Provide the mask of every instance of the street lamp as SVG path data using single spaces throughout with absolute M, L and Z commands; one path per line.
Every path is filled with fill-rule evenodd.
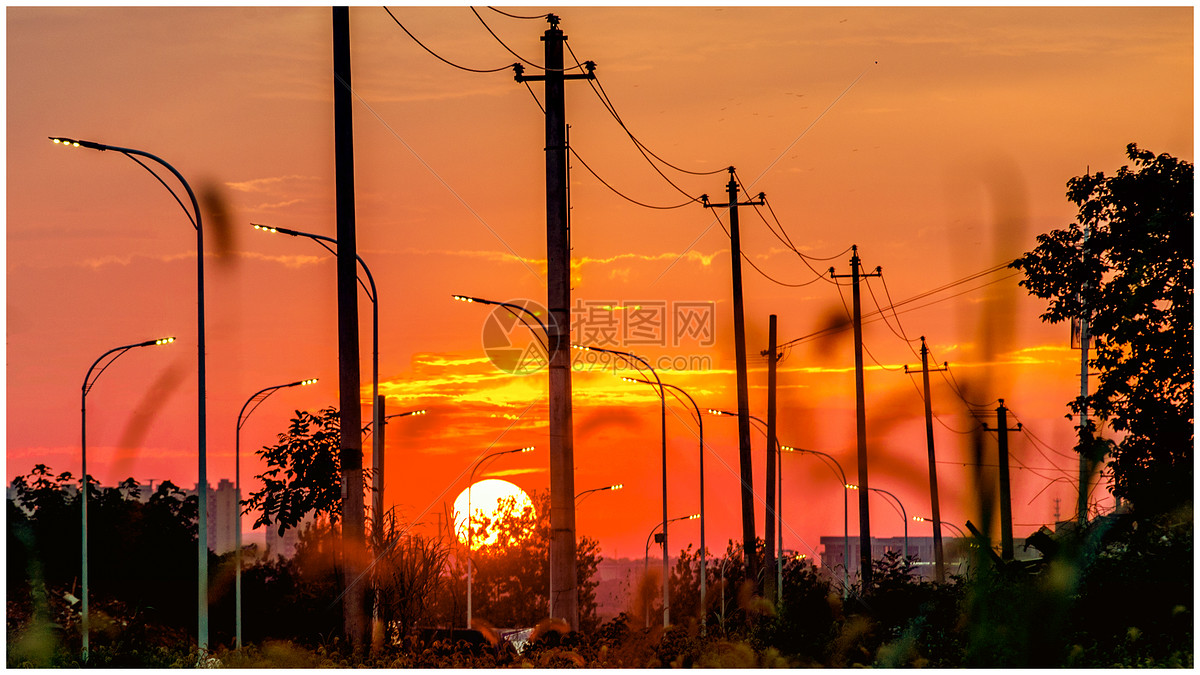
M 693 398 L 678 386 L 667 383 L 660 383 L 665 387 L 686 397 L 693 407 L 695 411 L 699 432 L 699 476 L 700 526 L 700 603 L 702 608 L 701 617 L 701 635 L 706 634 L 706 600 L 706 549 L 705 536 L 706 530 L 705 503 L 704 458 L 703 418 L 697 405 Z M 654 383 L 642 379 L 623 377 L 624 381 L 653 385 Z
M 168 191 L 184 211 L 196 231 L 197 275 L 198 439 L 198 516 L 198 552 L 198 622 L 197 626 L 198 648 L 202 654 L 208 650 L 208 574 L 207 509 L 206 394 L 206 344 L 203 260 L 204 254 L 202 217 L 195 195 L 189 184 L 177 170 L 161 158 L 140 150 L 108 145 L 96 142 L 58 137 L 49 137 L 53 143 L 67 147 L 81 147 L 101 151 L 113 150 L 129 158 L 155 177 Z M 173 174 L 185 189 L 191 205 L 190 213 L 179 197 L 158 174 L 137 157 L 141 156 L 164 167 Z
M 575 497 L 575 503 L 577 507 L 582 502 L 585 497 L 591 493 L 602 491 L 614 491 L 623 489 L 623 484 L 616 484 L 614 485 L 589 489 L 578 493 Z
M 264 400 L 280 389 L 314 384 L 319 380 L 312 378 L 281 385 L 277 385 L 263 389 L 253 395 L 246 401 L 238 415 L 235 436 L 235 491 L 237 507 L 235 518 L 235 637 L 236 648 L 240 650 L 242 646 L 242 538 L 241 515 L 240 470 L 240 430 L 250 415 Z
M 428 414 L 428 410 L 423 409 L 408 411 L 385 416 L 383 420 L 384 426 L 388 420 L 399 417 L 415 416 Z M 363 430 L 364 438 L 372 433 L 373 419 L 364 426 Z
M 379 339 L 378 298 L 376 286 L 369 268 L 361 256 L 356 253 L 357 260 L 367 277 L 369 288 L 359 278 L 359 283 L 367 293 L 372 302 L 373 340 L 372 369 L 372 420 L 376 422 L 383 411 L 378 399 L 379 381 Z M 383 434 L 377 434 L 372 447 L 372 460 L 374 496 L 372 510 L 374 516 L 379 522 L 383 509 L 383 473 L 381 468 L 383 452 Z M 328 236 L 282 228 L 252 223 L 254 229 L 272 233 L 278 233 L 296 237 L 303 237 L 313 240 L 336 257 L 338 252 L 329 246 L 337 246 L 337 239 Z
M 867 489 L 887 496 L 891 498 L 899 508 L 899 513 L 901 514 L 904 525 L 904 547 L 903 552 L 906 560 L 908 556 L 908 528 L 907 524 L 908 520 L 904 507 L 898 498 L 893 494 L 884 489 L 873 487 L 868 487 Z M 860 489 L 858 485 L 851 484 L 847 484 L 845 488 L 856 490 Z
M 523 306 L 513 303 L 495 301 L 476 297 L 452 294 L 452 298 L 461 302 L 474 303 L 497 306 L 504 308 L 512 314 L 525 325 L 548 353 L 548 345 L 544 342 L 539 334 L 519 312 L 529 316 L 548 337 L 549 329 L 534 312 Z
M 844 572 L 843 597 L 848 596 L 849 588 L 849 576 L 848 572 L 849 560 L 848 511 L 848 498 L 846 474 L 838 461 L 827 453 L 815 450 L 803 449 L 785 445 L 781 445 L 781 451 L 812 454 L 827 459 L 833 463 L 831 470 L 836 467 L 837 471 L 835 475 L 839 477 L 843 490 L 844 534 L 844 555 L 843 566 Z
M 644 558 L 644 579 L 648 574 L 648 553 L 650 542 L 652 538 L 663 546 L 665 560 L 666 554 L 666 538 L 667 524 L 683 520 L 696 520 L 702 517 L 698 514 L 673 518 L 659 523 L 652 529 L 646 540 Z M 645 597 L 644 602 L 645 626 L 649 628 L 649 599 Z M 664 622 L 667 617 L 666 606 L 669 599 L 664 595 Z M 669 578 L 664 575 L 664 588 L 668 586 Z M 662 534 L 657 536 L 655 534 L 661 526 L 663 530 Z M 664 564 L 664 574 L 668 573 Z M 664 623 L 664 627 L 669 624 Z
M 973 538 L 956 525 L 942 519 L 938 524 L 952 528 L 962 539 L 969 543 Z M 914 521 L 919 522 L 926 522 L 935 523 L 934 519 L 917 515 L 910 518 Z M 960 555 L 957 569 L 961 572 L 962 563 L 961 552 L 961 548 L 956 548 L 956 552 Z
M 81 424 L 81 496 L 82 500 L 81 555 L 81 595 L 82 661 L 87 662 L 89 655 L 89 609 L 88 516 L 87 497 L 88 489 L 86 451 L 86 397 L 90 390 L 103 372 L 118 358 L 126 352 L 134 348 L 169 344 L 175 341 L 175 337 L 166 337 L 123 346 L 108 350 L 96 360 L 88 370 L 82 385 Z M 98 364 L 110 355 L 114 355 L 93 377 L 92 373 Z
M 783 566 L 782 553 L 783 549 L 782 488 L 782 447 L 777 437 L 776 440 L 777 469 L 776 474 L 777 483 L 776 496 L 776 504 L 767 506 L 768 510 L 775 510 L 778 548 L 779 553 L 776 557 L 776 595 L 777 605 L 782 602 L 782 570 Z M 709 413 L 715 416 L 726 416 L 737 417 L 738 413 L 717 409 L 708 409 Z M 766 422 L 753 415 L 747 415 L 748 419 L 757 423 L 761 427 L 760 432 L 766 436 Z
M 956 531 L 959 535 L 961 537 L 965 539 L 972 539 L 963 530 L 956 525 L 948 521 L 942 520 L 940 524 L 950 527 Z M 910 519 L 917 522 L 928 522 L 932 523 L 935 521 L 931 518 L 927 518 L 922 516 L 914 516 Z
M 472 617 L 472 572 L 473 564 L 471 559 L 473 542 L 472 541 L 472 510 L 471 499 L 475 473 L 482 465 L 495 458 L 508 454 L 532 452 L 535 448 L 531 446 L 497 452 L 486 455 L 475 462 L 469 477 L 468 492 L 467 525 L 468 544 L 467 565 L 468 569 L 467 590 L 467 629 L 471 629 Z
M 665 389 L 654 368 L 644 359 L 632 353 L 609 349 L 573 344 L 572 348 L 584 351 L 593 351 L 611 354 L 628 360 L 632 363 L 635 360 L 645 366 L 654 376 L 660 397 L 661 411 L 660 431 L 661 445 L 662 483 L 663 563 L 663 610 L 664 616 L 663 623 L 664 627 L 670 625 L 669 616 L 669 590 L 668 577 L 669 571 L 667 537 L 667 523 L 671 522 L 667 517 L 667 464 L 666 433 L 665 429 L 666 419 Z

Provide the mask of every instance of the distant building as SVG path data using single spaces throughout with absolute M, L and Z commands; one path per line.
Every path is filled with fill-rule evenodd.
M 233 551 L 236 546 L 236 528 L 240 523 L 238 501 L 234 485 L 229 479 L 219 479 L 215 490 L 209 486 L 206 508 L 207 518 L 207 547 L 218 555 Z M 198 487 L 193 494 L 198 491 Z

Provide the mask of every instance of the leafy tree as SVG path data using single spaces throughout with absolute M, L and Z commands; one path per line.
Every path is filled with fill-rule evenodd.
M 328 518 L 331 523 L 336 523 L 341 516 L 341 450 L 339 413 L 335 407 L 326 407 L 315 414 L 305 411 L 297 411 L 286 432 L 279 434 L 279 444 L 266 446 L 256 452 L 266 462 L 268 469 L 256 478 L 263 481 L 263 488 L 252 493 L 244 500 L 245 512 L 257 510 L 259 514 L 253 527 L 276 525 L 280 534 L 297 525 L 310 513 Z M 370 469 L 363 469 L 364 490 L 370 485 Z
M 1139 511 L 1162 512 L 1192 500 L 1193 392 L 1193 165 L 1166 154 L 1156 155 L 1130 144 L 1126 151 L 1134 167 L 1122 166 L 1113 177 L 1098 173 L 1070 179 L 1066 197 L 1080 208 L 1075 223 L 1038 237 L 1038 246 L 1011 265 L 1026 274 L 1021 284 L 1038 297 L 1050 301 L 1042 319 L 1053 324 L 1088 314 L 1090 332 L 1100 343 L 1090 364 L 1101 372 L 1095 390 L 1085 401 L 1076 400 L 1070 405 L 1077 414 L 1085 404 L 1125 437 L 1112 448 L 1113 494 L 1130 500 Z M 1079 449 L 1097 461 L 1108 446 L 1092 441 L 1095 426 L 1090 420 Z

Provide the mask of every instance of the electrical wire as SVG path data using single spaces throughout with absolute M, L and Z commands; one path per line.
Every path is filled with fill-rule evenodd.
M 931 413 L 931 416 L 946 429 L 954 433 L 962 435 L 968 435 L 974 432 L 971 430 L 961 431 L 951 427 L 945 422 L 936 413 Z M 914 380 L 910 378 L 909 380 L 917 394 L 918 398 L 924 403 L 925 398 L 923 393 Z M 905 373 L 908 374 L 915 374 L 915 372 Z
M 799 256 L 802 262 L 819 278 L 837 286 L 837 281 L 826 276 L 828 272 L 819 271 L 809 263 L 809 259 L 816 259 L 805 255 L 794 245 L 763 194 L 762 201 L 768 208 L 778 227 L 779 233 L 764 216 L 756 204 L 751 204 L 755 212 L 775 237 L 788 249 Z M 734 176 L 742 190 L 746 191 L 745 187 L 741 182 L 735 171 Z
M 742 259 L 746 262 L 756 271 L 765 278 L 772 282 L 785 287 L 794 288 L 807 286 L 820 280 L 820 278 L 815 278 L 810 281 L 794 284 L 781 281 L 769 275 L 756 265 L 745 252 L 739 250 Z M 714 209 L 714 215 L 717 221 L 728 238 L 732 241 L 732 235 Z
M 988 274 L 1002 270 L 1006 267 L 1007 263 L 968 276 L 894 303 L 891 307 L 901 307 L 934 294 L 977 279 Z M 850 326 L 838 326 L 820 330 L 780 344 L 780 348 L 822 336 L 828 333 L 843 331 Z M 912 311 L 923 308 L 1007 279 L 1016 275 L 1009 275 L 999 279 L 985 283 L 950 296 L 908 309 L 903 311 Z M 874 320 L 878 320 L 876 311 L 864 315 L 864 325 Z M 837 284 L 842 286 L 847 284 Z
M 583 67 L 581 64 L 571 68 L 557 69 L 549 69 L 543 66 L 535 64 L 514 51 L 496 34 L 473 7 L 468 7 L 484 27 L 503 48 L 522 62 L 536 69 L 551 72 L 568 72 Z
M 907 343 L 913 342 L 908 339 L 897 317 L 896 325 L 895 329 L 888 319 L 885 309 L 881 306 L 876 297 L 869 281 L 870 277 L 864 277 L 865 284 L 867 288 L 872 301 L 885 324 L 894 335 L 899 339 Z
M 1010 412 L 1013 416 L 1022 426 L 1022 432 L 1026 434 L 1035 445 L 1039 445 L 1054 454 L 1066 459 L 1077 460 L 1079 455 L 1074 455 L 1056 449 L 1052 447 L 1031 431 L 1025 423 L 1014 413 Z
M 664 165 L 681 173 L 697 176 L 713 175 L 727 170 L 727 166 L 709 171 L 692 171 L 678 166 L 664 159 L 644 145 L 629 129 L 619 114 L 600 81 L 596 76 L 589 80 L 593 90 L 605 108 L 634 144 L 642 151 L 643 156 L 649 155 Z M 578 59 L 571 50 L 568 43 L 567 48 L 573 59 L 579 63 Z
M 525 86 L 534 100 L 542 114 L 545 115 L 545 109 L 542 103 L 537 97 L 536 93 L 532 89 L 528 81 L 524 81 Z
M 701 200 L 692 198 L 680 204 L 668 206 L 660 206 L 648 204 L 634 199 L 626 195 L 618 190 L 598 175 L 582 157 L 572 148 L 568 146 L 568 151 L 583 165 L 586 170 L 602 184 L 615 194 L 628 201 L 636 205 L 651 209 L 662 210 L 671 210 L 686 206 Z
M 415 42 L 430 54 L 439 60 L 449 65 L 464 71 L 478 73 L 493 73 L 498 72 L 512 68 L 516 64 L 508 64 L 502 67 L 491 69 L 476 69 L 467 67 L 454 63 L 439 55 L 428 47 L 417 38 L 392 14 L 391 10 L 384 6 L 383 8 L 398 26 Z
M 551 14 L 545 14 L 534 16 L 521 16 L 508 13 L 496 8 L 492 6 L 488 6 L 488 9 L 508 17 L 516 19 L 529 20 L 539 20 L 547 18 Z

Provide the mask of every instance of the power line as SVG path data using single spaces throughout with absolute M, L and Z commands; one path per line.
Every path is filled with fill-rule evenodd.
M 615 194 L 632 203 L 647 208 L 661 210 L 668 210 L 680 208 L 691 204 L 700 200 L 689 198 L 689 200 L 677 205 L 667 206 L 660 206 L 648 204 L 634 199 L 626 195 L 618 190 L 598 175 L 578 153 L 572 147 L 568 147 L 568 151 L 581 163 L 588 172 L 592 175 L 602 184 Z
M 939 292 L 961 285 L 1006 268 L 1008 263 L 1005 263 L 940 286 L 891 304 L 891 308 L 901 307 Z M 791 345 L 830 333 L 845 330 L 849 326 L 836 326 L 811 333 L 781 344 L 780 347 Z M 1012 277 L 1015 273 L 956 294 L 905 310 L 911 311 L 932 305 Z M 864 317 L 875 317 L 879 312 L 871 312 Z M 869 322 L 864 319 L 864 324 Z
M 581 63 L 571 68 L 557 69 L 549 69 L 534 63 L 523 57 L 510 48 L 490 27 L 473 7 L 468 7 L 484 27 L 503 48 L 522 62 L 536 69 L 552 72 L 568 72 L 583 67 Z M 544 18 L 542 17 L 530 17 L 533 18 Z M 551 16 L 548 14 L 543 17 Z
M 547 18 L 551 14 L 544 14 L 533 16 L 525 16 L 515 15 L 488 5 L 488 9 L 508 17 L 516 19 L 531 20 L 539 20 Z
M 385 10 L 397 25 L 417 44 L 434 57 L 447 64 L 454 67 L 465 71 L 477 73 L 493 73 L 498 72 L 512 68 L 516 64 L 508 64 L 504 66 L 492 69 L 476 69 L 463 66 L 452 62 L 441 56 L 428 47 L 412 34 L 395 16 L 385 5 Z
M 837 285 L 836 281 L 825 276 L 829 273 L 819 271 L 810 264 L 808 260 L 825 260 L 839 257 L 850 250 L 850 246 L 842 252 L 829 258 L 813 258 L 802 253 L 793 243 L 764 195 L 763 201 L 774 219 L 779 232 L 766 219 L 756 204 L 752 205 L 756 213 L 775 237 L 786 247 L 798 256 L 801 260 L 814 274 L 832 284 Z M 747 189 L 735 171 L 734 176 L 742 190 L 748 193 Z
M 765 278 L 772 282 L 781 286 L 793 288 L 806 286 L 821 280 L 819 277 L 806 282 L 794 284 L 781 281 L 769 275 L 756 265 L 744 251 L 739 251 L 743 260 L 744 260 L 756 271 Z M 714 215 L 717 221 L 728 238 L 732 239 L 732 235 L 726 227 L 714 208 Z
M 648 155 L 664 165 L 682 173 L 698 176 L 712 175 L 726 171 L 728 167 L 722 167 L 709 171 L 698 172 L 685 169 L 665 160 L 645 146 L 628 128 L 608 96 L 598 78 L 589 81 L 592 85 L 593 90 L 605 108 L 644 156 Z M 568 46 L 568 50 L 578 64 L 578 60 Z M 645 158 L 649 161 L 649 157 Z

